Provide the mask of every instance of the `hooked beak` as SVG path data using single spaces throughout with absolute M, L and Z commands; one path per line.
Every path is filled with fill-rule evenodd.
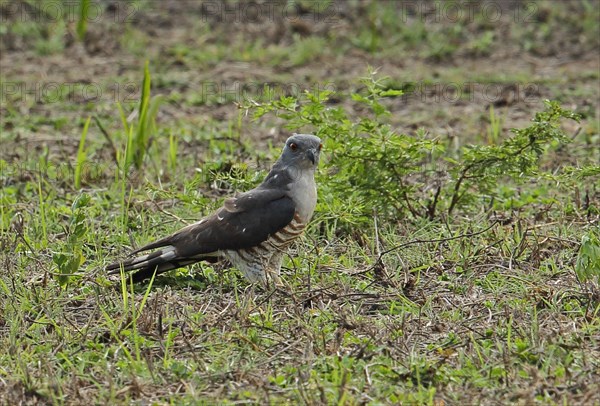
M 313 165 L 315 164 L 316 160 L 316 150 L 314 149 L 308 149 L 306 153 L 307 158 L 310 160 Z

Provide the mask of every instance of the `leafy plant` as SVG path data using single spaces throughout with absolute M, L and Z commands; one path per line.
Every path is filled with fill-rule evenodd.
M 322 38 L 316 37 L 309 37 L 305 38 L 295 37 L 294 44 L 295 50 L 290 53 L 290 64 L 293 66 L 300 66 L 316 58 L 321 54 L 326 43 Z
M 428 139 L 423 131 L 413 136 L 397 133 L 385 120 L 391 114 L 384 104 L 384 98 L 401 96 L 403 91 L 385 88 L 386 78 L 378 78 L 372 70 L 369 75 L 361 79 L 362 90 L 351 94 L 352 99 L 359 105 L 368 110 L 369 115 L 352 119 L 341 107 L 331 108 L 325 105 L 332 91 L 324 90 L 314 94 L 306 91 L 304 101 L 288 96 L 262 103 L 251 101 L 246 105 L 246 109 L 253 109 L 255 119 L 271 112 L 287 120 L 287 127 L 296 131 L 310 125 L 324 140 L 329 159 L 325 164 L 325 171 L 332 175 L 325 182 L 320 204 L 344 213 L 356 213 L 357 206 L 362 208 L 361 217 L 371 216 L 375 211 L 388 218 L 408 211 L 417 215 L 416 203 L 411 198 L 414 186 L 406 180 L 411 175 L 421 171 L 428 158 L 444 149 L 436 141 Z
M 65 233 L 67 237 L 61 251 L 53 254 L 53 261 L 58 268 L 57 280 L 62 287 L 66 286 L 71 278 L 78 272 L 79 268 L 85 260 L 85 258 L 82 253 L 82 245 L 81 241 L 87 232 L 86 213 L 85 209 L 91 200 L 89 195 L 85 194 L 81 194 L 72 204 L 69 224 L 65 229 Z
M 575 272 L 580 283 L 593 282 L 596 286 L 600 285 L 600 239 L 596 231 L 591 231 L 582 237 L 581 243 L 575 266 Z
M 472 40 L 469 47 L 471 52 L 475 55 L 489 55 L 493 46 L 495 37 L 494 32 L 490 30 L 491 31 L 486 31 L 478 37 L 476 39 Z
M 158 109 L 163 100 L 162 94 L 152 97 L 150 96 L 151 90 L 151 79 L 147 61 L 145 65 L 141 99 L 139 107 L 138 120 L 136 126 L 134 148 L 131 152 L 133 157 L 133 161 L 137 169 L 141 169 L 145 154 L 149 145 L 150 136 L 155 127 L 155 121 Z
M 124 156 L 118 153 L 120 165 L 126 173 L 132 164 L 139 170 L 143 165 L 145 156 L 150 146 L 151 136 L 156 127 L 156 118 L 158 111 L 160 105 L 164 99 L 162 95 L 158 95 L 151 97 L 151 78 L 148 65 L 148 61 L 146 61 L 142 86 L 142 92 L 138 110 L 135 116 L 137 119 L 134 123 L 129 124 L 126 118 L 123 110 L 120 104 L 118 104 L 122 122 L 126 136 L 125 152 Z
M 79 17 L 76 30 L 77 31 L 77 35 L 80 41 L 84 41 L 87 28 L 87 23 L 90 6 L 90 0 L 80 0 L 79 5 Z
M 168 158 L 169 166 L 173 172 L 174 172 L 177 166 L 177 155 L 178 141 L 174 134 L 172 132 L 169 137 L 169 153 Z
M 497 144 L 499 140 L 501 133 L 503 123 L 503 119 L 497 115 L 494 109 L 493 105 L 490 105 L 489 114 L 490 125 L 487 131 L 488 139 L 488 143 L 493 144 Z
M 113 138 L 108 132 L 98 117 L 94 115 L 94 120 L 102 133 L 108 141 L 112 150 L 114 158 L 123 174 L 127 174 L 132 165 L 138 170 L 142 168 L 145 157 L 151 145 L 152 136 L 156 128 L 156 118 L 160 105 L 165 98 L 161 95 L 151 96 L 151 78 L 148 65 L 148 61 L 146 61 L 142 86 L 142 92 L 137 111 L 133 112 L 128 119 L 124 110 L 120 103 L 116 103 L 119 113 L 125 136 L 120 148 Z M 171 136 L 169 147 L 169 162 L 172 166 L 176 157 L 177 149 L 177 144 L 175 139 Z
M 557 102 L 545 101 L 546 109 L 536 114 L 533 120 L 533 124 L 523 129 L 512 129 L 513 136 L 498 145 L 473 145 L 463 148 L 461 162 L 454 161 L 450 171 L 452 178 L 450 189 L 450 201 L 446 212 L 450 215 L 460 202 L 472 201 L 482 196 L 489 196 L 494 194 L 494 189 L 501 178 L 509 177 L 515 181 L 523 181 L 538 174 L 539 157 L 544 153 L 545 149 L 554 143 L 566 143 L 570 141 L 560 128 L 560 118 L 566 118 L 578 120 L 578 116 L 568 110 L 562 109 Z
M 303 99 L 287 96 L 261 103 L 250 101 L 245 105 L 246 109 L 253 110 L 255 119 L 271 112 L 287 121 L 286 126 L 294 131 L 308 127 L 323 139 L 330 159 L 324 164 L 328 177 L 321 182 L 323 191 L 319 205 L 335 212 L 354 213 L 360 208 L 360 221 L 355 215 L 352 222 L 369 220 L 374 213 L 389 220 L 396 220 L 409 213 L 414 217 L 434 218 L 444 213 L 450 215 L 458 208 L 468 210 L 472 205 L 498 193 L 497 184 L 505 179 L 520 183 L 538 175 L 539 158 L 550 145 L 570 142 L 559 127 L 561 118 L 578 119 L 572 112 L 563 109 L 555 102 L 546 102 L 547 109 L 535 115 L 532 125 L 523 129 L 514 129 L 512 137 L 497 145 L 471 145 L 463 147 L 458 157 L 453 157 L 445 145 L 421 130 L 412 135 L 398 133 L 387 122 L 390 113 L 385 104 L 386 98 L 400 96 L 403 91 L 387 88 L 388 79 L 377 77 L 376 72 L 370 71 L 368 76 L 360 79 L 361 89 L 352 93 L 351 98 L 356 103 L 355 110 L 365 112 L 361 117 L 350 116 L 342 107 L 330 108 L 326 103 L 333 92 L 325 90 L 315 94 L 306 92 Z M 489 135 L 493 142 L 499 141 L 501 121 L 490 111 L 492 123 Z
M 77 190 L 81 187 L 81 180 L 82 172 L 86 159 L 87 152 L 85 148 L 85 142 L 89 127 L 91 116 L 86 121 L 80 138 L 80 142 L 78 147 L 76 163 L 74 181 L 74 185 Z

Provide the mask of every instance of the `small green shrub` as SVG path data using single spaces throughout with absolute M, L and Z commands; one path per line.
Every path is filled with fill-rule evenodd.
M 59 251 L 53 254 L 53 261 L 58 268 L 58 272 L 55 276 L 60 285 L 64 287 L 79 270 L 85 259 L 82 252 L 82 241 L 88 231 L 86 220 L 87 216 L 86 209 L 90 202 L 90 196 L 86 194 L 80 194 L 71 206 L 69 223 L 65 230 L 66 240 L 62 245 Z
M 94 121 L 108 141 L 112 149 L 114 158 L 123 174 L 127 175 L 132 165 L 138 170 L 142 168 L 147 153 L 150 148 L 152 140 L 152 136 L 156 130 L 156 117 L 160 106 L 164 99 L 163 95 L 151 96 L 151 78 L 147 60 L 144 69 L 144 75 L 142 83 L 142 92 L 137 112 L 132 117 L 132 119 L 128 119 L 120 103 L 117 104 L 123 128 L 122 143 L 116 142 L 97 116 L 94 117 Z M 169 156 L 170 162 L 174 162 L 174 154 L 176 154 L 176 145 L 172 139 L 169 148 Z
M 395 221 L 408 215 L 432 219 L 453 214 L 458 209 L 465 211 L 478 210 L 503 191 L 497 186 L 507 182 L 518 183 L 534 180 L 540 174 L 539 159 L 548 148 L 571 141 L 560 128 L 560 119 L 567 118 L 577 120 L 577 116 L 554 102 L 547 101 L 545 110 L 536 114 L 531 125 L 525 128 L 512 130 L 512 136 L 497 144 L 464 146 L 457 155 L 441 141 L 421 130 L 412 135 L 398 133 L 386 120 L 391 114 L 386 105 L 386 98 L 402 96 L 402 91 L 387 88 L 388 79 L 378 77 L 374 71 L 360 80 L 361 88 L 351 94 L 354 110 L 363 112 L 361 116 L 350 115 L 341 107 L 331 107 L 327 102 L 332 93 L 329 89 L 314 93 L 305 92 L 302 98 L 286 96 L 262 102 L 250 101 L 243 107 L 253 111 L 255 119 L 272 112 L 285 120 L 287 129 L 298 131 L 312 131 L 323 138 L 325 145 L 324 177 L 320 180 L 320 207 L 323 211 L 346 215 L 346 220 L 352 223 L 370 221 L 374 213 L 385 219 Z M 499 141 L 499 129 L 495 129 L 494 141 Z
M 579 250 L 575 267 L 575 272 L 580 283 L 591 283 L 597 286 L 596 287 L 600 286 L 600 238 L 598 234 L 595 230 L 591 230 L 587 234 L 583 236 Z
M 513 136 L 498 145 L 471 145 L 463 148 L 460 161 L 455 161 L 449 170 L 452 179 L 446 192 L 450 200 L 447 209 L 448 214 L 452 213 L 462 201 L 463 204 L 481 202 L 481 198 L 486 196 L 491 198 L 496 195 L 498 183 L 507 178 L 519 183 L 527 181 L 540 174 L 539 162 L 541 157 L 547 148 L 555 144 L 563 144 L 571 142 L 560 128 L 560 118 L 566 118 L 578 120 L 578 116 L 570 111 L 562 109 L 557 102 L 545 101 L 546 109 L 536 114 L 530 126 L 522 129 L 512 129 Z
M 322 192 L 320 205 L 338 213 L 353 213 L 352 218 L 346 218 L 351 222 L 366 220 L 375 211 L 386 217 L 416 211 L 410 198 L 415 196 L 414 183 L 407 180 L 412 174 L 419 173 L 430 157 L 441 152 L 441 146 L 433 140 L 427 139 L 423 131 L 414 136 L 399 134 L 385 121 L 391 112 L 383 105 L 384 98 L 401 96 L 402 91 L 385 88 L 385 78 L 378 78 L 372 73 L 360 81 L 364 89 L 351 95 L 355 103 L 368 111 L 364 116 L 353 119 L 340 107 L 329 107 L 327 101 L 332 92 L 327 89 L 313 94 L 306 91 L 303 101 L 287 96 L 262 103 L 250 102 L 245 107 L 254 110 L 254 117 L 258 118 L 271 111 L 288 121 L 286 127 L 292 130 L 301 130 L 308 127 L 324 140 L 327 159 L 323 165 L 326 178 L 320 182 Z

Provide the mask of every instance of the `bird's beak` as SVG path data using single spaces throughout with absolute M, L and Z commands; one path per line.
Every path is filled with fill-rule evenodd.
M 307 158 L 308 158 L 314 166 L 316 159 L 316 150 L 314 149 L 308 149 L 306 153 Z

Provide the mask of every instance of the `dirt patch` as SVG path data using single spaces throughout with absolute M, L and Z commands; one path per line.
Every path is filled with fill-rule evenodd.
M 75 136 L 80 129 L 75 125 L 90 106 L 99 114 L 114 112 L 114 102 L 133 103 L 139 96 L 143 59 L 150 59 L 155 92 L 175 96 L 162 108 L 162 120 L 201 121 L 203 117 L 220 121 L 234 120 L 238 113 L 235 102 L 261 93 L 265 83 L 281 87 L 283 93 L 298 93 L 305 89 L 331 88 L 340 92 L 336 99 L 345 104 L 348 90 L 357 88 L 356 78 L 365 75 L 368 64 L 393 79 L 391 85 L 408 88 L 407 95 L 392 104 L 392 123 L 402 132 L 424 127 L 437 134 L 453 135 L 471 133 L 483 125 L 490 105 L 501 109 L 506 127 L 520 127 L 543 106 L 543 99 L 560 99 L 577 110 L 590 106 L 590 113 L 597 113 L 599 62 L 592 30 L 573 23 L 584 10 L 583 5 L 570 3 L 559 13 L 543 2 L 528 9 L 514 2 L 497 2 L 486 8 L 449 8 L 384 1 L 379 7 L 364 1 L 353 6 L 341 1 L 322 8 L 299 1 L 294 7 L 285 2 L 231 2 L 169 1 L 135 5 L 106 1 L 94 6 L 98 17 L 90 19 L 83 43 L 76 40 L 76 19 L 71 8 L 43 8 L 39 11 L 24 2 L 8 2 L 2 6 L 11 23 L 0 41 L 3 88 L 2 116 L 5 133 L 15 127 L 6 105 L 23 116 L 62 117 L 68 121 L 58 132 L 43 123 L 31 131 L 42 136 Z M 547 33 L 545 38 L 536 38 L 537 33 L 558 19 L 565 19 L 560 32 Z M 18 25 L 35 22 L 40 33 L 18 34 Z M 44 55 L 43 42 L 58 42 L 51 55 Z M 429 55 L 426 49 L 450 47 L 449 52 Z M 65 22 L 53 17 L 51 13 L 71 12 Z M 396 24 L 387 23 L 385 13 L 396 13 Z M 258 132 L 245 125 L 244 136 L 252 137 Z M 477 40 L 486 35 L 492 39 L 477 48 Z M 373 36 L 373 50 L 360 36 Z M 575 87 L 587 91 L 569 92 L 564 90 Z M 114 113 L 112 123 L 118 124 Z

